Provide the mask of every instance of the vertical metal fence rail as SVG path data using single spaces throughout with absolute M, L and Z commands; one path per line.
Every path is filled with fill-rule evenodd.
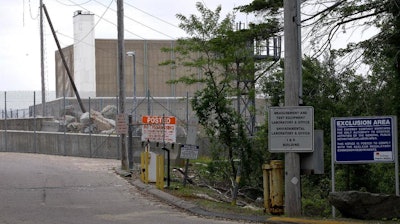
M 5 150 L 3 151 L 7 151 L 7 127 L 8 129 L 7 124 L 7 94 L 8 93 L 4 92 L 4 109 L 5 113 L 4 124 L 4 140 L 5 144 L 4 148 Z
M 92 128 L 91 115 L 91 97 L 89 97 L 88 100 L 88 111 L 89 115 L 88 113 L 89 119 L 89 131 L 88 129 L 89 133 L 89 157 L 92 158 L 92 130 L 93 126 Z
M 65 92 L 64 90 L 63 99 L 63 111 L 64 109 L 63 113 L 64 117 L 63 118 L 64 123 L 63 126 L 63 142 L 64 140 L 63 149 L 63 153 L 65 157 L 66 153 L 66 128 L 67 130 L 66 123 L 66 99 Z
M 33 92 L 33 98 L 34 104 L 33 111 L 34 127 L 33 126 L 34 132 L 34 151 L 35 153 L 39 152 L 37 150 L 37 131 L 36 110 L 36 92 Z

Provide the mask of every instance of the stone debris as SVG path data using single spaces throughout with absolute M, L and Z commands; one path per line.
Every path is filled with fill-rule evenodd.
M 384 194 L 378 194 L 366 192 L 352 191 L 346 191 L 344 192 L 331 192 L 329 196 L 329 202 L 337 209 L 341 212 L 343 216 L 350 218 L 362 219 L 366 220 L 373 219 L 391 219 L 400 218 L 400 198 L 399 196 Z

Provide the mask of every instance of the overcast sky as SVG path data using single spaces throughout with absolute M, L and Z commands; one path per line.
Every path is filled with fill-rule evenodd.
M 1 5 L 0 10 L 0 91 L 21 90 L 41 90 L 39 22 L 39 0 L 0 0 Z M 185 36 L 184 32 L 177 27 L 179 22 L 176 18 L 177 13 L 185 15 L 198 14 L 195 5 L 198 0 L 124 0 L 125 18 L 125 39 L 174 39 Z M 78 10 L 89 11 L 95 14 L 95 38 L 117 38 L 117 29 L 116 0 L 42 0 L 48 11 L 62 48 L 73 44 L 73 13 Z M 54 59 L 54 54 L 56 46 L 46 19 L 44 20 L 45 28 L 45 46 L 46 90 L 55 90 Z M 222 15 L 232 12 L 234 7 L 250 3 L 252 0 L 201 0 L 207 7 L 214 10 L 218 5 L 222 5 Z M 245 22 L 250 18 L 242 14 L 237 14 L 237 21 Z

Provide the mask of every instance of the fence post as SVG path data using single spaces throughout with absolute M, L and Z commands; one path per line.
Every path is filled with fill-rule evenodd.
M 88 97 L 89 115 L 89 157 L 92 158 L 92 129 L 91 114 L 91 97 Z
M 37 129 L 36 131 L 37 127 L 36 112 L 36 93 L 35 91 L 33 92 L 34 96 L 33 98 L 34 102 L 33 112 L 34 122 L 34 128 L 33 126 L 34 132 L 34 152 L 37 153 Z
M 4 92 L 4 108 L 5 114 L 4 125 L 4 129 L 5 131 L 4 130 L 5 147 L 5 151 L 7 151 L 7 101 L 6 92 Z

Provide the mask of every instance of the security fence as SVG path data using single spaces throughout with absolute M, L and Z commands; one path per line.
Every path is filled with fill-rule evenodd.
M 0 96 L 0 137 L 1 151 L 10 151 L 34 152 L 65 155 L 77 155 L 93 157 L 101 156 L 106 154 L 112 157 L 119 157 L 119 146 L 116 133 L 113 129 L 101 133 L 92 129 L 90 124 L 84 129 L 77 129 L 72 131 L 67 127 L 68 119 L 74 119 L 77 127 L 84 114 L 81 108 L 82 104 L 85 111 L 96 111 L 100 112 L 105 108 L 110 106 L 115 109 L 110 120 L 115 120 L 115 115 L 119 113 L 119 97 L 83 97 L 81 106 L 77 99 L 72 97 L 55 98 L 53 94 L 46 99 L 45 107 L 41 104 L 40 92 L 3 92 Z M 180 143 L 185 143 L 188 131 L 190 120 L 196 116 L 190 105 L 190 96 L 182 97 L 154 97 L 147 93 L 147 97 L 126 97 L 125 104 L 125 114 L 133 116 L 133 123 L 137 125 L 133 134 L 136 138 L 136 147 L 141 147 L 140 138 L 141 133 L 140 126 L 142 116 L 176 116 L 176 136 Z M 265 108 L 263 99 L 256 99 L 257 108 L 256 121 L 259 125 L 265 118 Z M 201 147 L 201 154 L 206 154 L 209 148 L 208 141 L 203 138 L 197 138 L 197 142 Z M 82 152 L 73 150 L 87 150 Z
M 80 105 L 75 97 L 67 97 L 55 98 L 55 91 L 46 93 L 46 101 L 44 105 L 41 103 L 41 91 L 10 91 L 8 92 L 0 92 L 0 119 L 16 119 L 42 117 L 51 117 L 56 120 L 62 122 L 66 117 L 63 115 L 73 115 L 78 121 L 83 112 Z M 126 97 L 124 105 L 126 115 L 132 115 L 134 123 L 140 123 L 142 116 L 150 115 L 161 116 L 175 116 L 178 124 L 186 129 L 190 118 L 195 117 L 195 113 L 190 104 L 190 97 L 188 93 L 186 97 L 156 97 L 151 95 L 149 91 L 146 97 Z M 85 111 L 96 111 L 101 112 L 106 106 L 112 106 L 118 110 L 119 108 L 119 100 L 117 96 L 115 97 L 86 97 L 81 99 Z M 264 99 L 256 99 L 256 127 L 264 122 L 266 107 Z M 233 99 L 233 104 L 237 101 Z

